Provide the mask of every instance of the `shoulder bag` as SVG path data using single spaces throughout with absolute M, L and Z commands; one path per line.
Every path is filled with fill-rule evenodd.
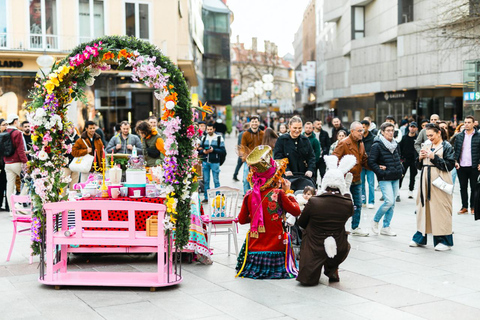
M 86 155 L 79 157 L 75 157 L 72 161 L 69 166 L 70 170 L 75 172 L 86 173 L 90 172 L 94 158 L 95 157 L 87 153 Z M 82 139 L 86 146 L 88 151 L 88 146 L 83 138 Z
M 454 185 L 447 182 L 442 179 L 441 176 L 439 176 L 434 180 L 432 181 L 432 185 L 444 192 L 450 195 L 452 195 L 454 190 Z M 446 170 L 447 174 L 449 172 L 447 167 L 446 166 L 445 161 L 444 163 Z

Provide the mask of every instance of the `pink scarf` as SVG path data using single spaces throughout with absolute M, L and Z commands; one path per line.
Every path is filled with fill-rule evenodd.
M 250 236 L 253 238 L 258 238 L 258 233 L 265 233 L 265 229 L 263 215 L 263 209 L 260 189 L 266 182 L 269 179 L 275 174 L 276 170 L 276 162 L 272 159 L 270 159 L 270 164 L 273 166 L 266 171 L 262 173 L 254 172 L 252 176 L 252 180 L 253 186 L 251 195 L 252 207 L 255 211 L 252 216 L 250 232 Z

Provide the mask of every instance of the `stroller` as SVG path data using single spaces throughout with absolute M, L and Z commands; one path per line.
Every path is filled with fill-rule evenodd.
M 312 178 L 305 176 L 304 173 L 294 173 L 293 175 L 285 178 L 291 182 L 291 188 L 295 193 L 295 195 L 302 194 L 305 187 L 310 186 L 316 189 L 316 185 Z M 293 226 L 285 225 L 285 230 L 290 233 L 292 248 L 295 254 L 296 259 L 299 260 L 299 255 L 302 238 L 302 230 L 298 225 L 296 221 Z

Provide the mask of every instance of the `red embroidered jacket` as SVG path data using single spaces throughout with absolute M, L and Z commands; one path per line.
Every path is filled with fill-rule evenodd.
M 288 196 L 283 190 L 279 189 L 270 188 L 261 192 L 264 219 L 265 233 L 259 233 L 259 238 L 254 238 L 250 237 L 248 240 L 248 251 L 285 251 L 285 247 L 282 223 L 282 213 L 289 213 L 298 217 L 301 213 L 300 207 L 294 197 Z M 238 219 L 241 224 L 246 224 L 251 222 L 252 214 L 256 213 L 255 207 L 253 208 L 250 200 L 251 194 L 248 194 L 244 199 L 241 210 L 239 214 Z

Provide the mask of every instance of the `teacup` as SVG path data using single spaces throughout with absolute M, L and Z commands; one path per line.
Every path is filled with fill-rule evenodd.
M 111 189 L 111 195 L 113 199 L 117 199 L 119 197 L 120 193 L 121 193 L 120 188 L 113 188 L 115 189 Z
M 135 197 L 140 197 L 141 195 L 141 190 L 134 190 L 133 193 Z

